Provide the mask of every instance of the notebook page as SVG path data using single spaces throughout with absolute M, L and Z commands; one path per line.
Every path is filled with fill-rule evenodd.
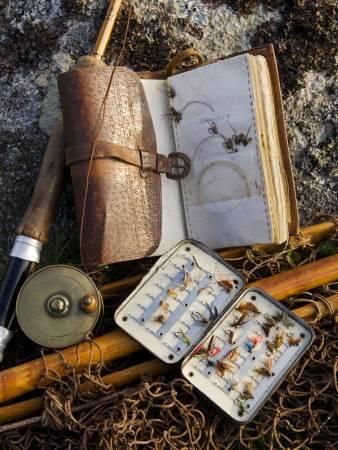
M 181 240 L 185 239 L 187 235 L 186 231 L 185 222 L 181 192 L 179 181 L 168 179 L 164 174 L 161 177 L 162 201 L 162 231 L 160 244 L 153 256 L 161 255 L 171 249 Z M 143 79 L 142 81 L 152 118 L 155 131 L 158 153 L 166 155 L 175 151 L 175 143 L 171 121 L 169 117 L 169 101 L 166 92 L 166 81 L 162 80 L 149 80 Z
M 271 242 L 271 224 L 269 211 L 265 196 L 265 189 L 256 133 L 247 55 L 241 55 L 236 57 L 201 67 L 170 77 L 167 83 L 173 88 L 175 95 L 171 100 L 171 105 L 177 113 L 178 120 L 173 121 L 176 150 L 186 153 L 192 160 L 192 168 L 190 174 L 181 181 L 188 237 L 199 240 L 213 248 Z

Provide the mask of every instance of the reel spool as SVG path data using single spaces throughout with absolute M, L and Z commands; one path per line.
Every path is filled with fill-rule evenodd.
M 43 268 L 32 274 L 23 285 L 17 298 L 16 311 L 18 321 L 21 328 L 28 338 L 41 346 L 51 348 L 62 348 L 76 344 L 85 339 L 88 333 L 92 331 L 103 309 L 103 303 L 101 295 L 93 281 L 82 271 L 71 266 L 63 265 L 56 265 Z

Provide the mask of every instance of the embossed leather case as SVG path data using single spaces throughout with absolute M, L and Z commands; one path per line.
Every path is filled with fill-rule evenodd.
M 141 83 L 137 75 L 128 69 L 117 67 L 108 94 L 107 90 L 113 69 L 108 67 L 96 67 L 75 69 L 60 76 L 58 81 L 63 114 L 66 145 L 66 163 L 70 168 L 77 216 L 79 225 L 83 219 L 82 254 L 83 263 L 87 266 L 94 266 L 139 258 L 152 254 L 159 244 L 161 229 L 161 182 L 159 173 L 153 170 L 142 171 L 145 155 L 150 167 L 156 160 L 156 140 L 152 121 Z

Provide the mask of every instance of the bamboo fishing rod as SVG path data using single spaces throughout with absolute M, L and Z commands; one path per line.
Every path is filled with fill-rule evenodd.
M 282 300 L 287 298 L 315 288 L 319 286 L 325 285 L 338 280 L 338 254 L 324 258 L 318 261 L 284 272 L 254 282 L 247 285 L 248 288 L 257 287 L 264 290 L 277 300 Z
M 299 233 L 298 237 L 293 237 L 293 239 L 297 239 L 311 245 L 315 244 L 335 233 L 337 230 L 337 226 L 334 220 L 302 228 Z M 111 295 L 118 294 L 132 288 L 138 284 L 145 274 L 141 273 L 107 284 L 103 285 L 100 289 L 102 295 Z M 219 255 L 226 259 L 230 260 L 234 258 L 244 257 L 249 247 L 236 247 L 218 251 Z M 253 248 L 270 253 L 276 250 L 276 245 L 258 245 Z
M 91 55 L 100 60 L 102 59 L 104 55 L 112 33 L 116 20 L 122 4 L 123 0 L 111 0 L 107 11 L 106 16 L 103 22 L 100 30 L 94 47 L 91 53 Z
M 79 371 L 86 369 L 89 363 L 94 364 L 103 361 L 107 363 L 140 351 L 143 347 L 121 330 L 117 329 L 94 339 L 93 342 L 84 342 L 80 344 L 46 356 L 0 372 L 0 402 L 7 401 L 36 389 L 47 368 L 58 373 L 61 377 L 71 372 L 74 368 Z M 338 280 L 338 254 L 337 254 L 272 277 L 267 278 L 250 285 L 259 287 L 271 295 L 280 300 L 300 293 Z
M 172 365 L 166 364 L 157 359 L 153 359 L 109 374 L 102 377 L 102 381 L 107 385 L 110 385 L 115 388 L 124 386 L 132 383 L 138 380 L 145 375 L 158 375 L 166 373 L 175 368 Z M 3 407 L 0 407 L 0 424 L 8 423 L 17 420 L 29 417 L 43 408 L 43 397 L 39 396 Z M 293 309 L 293 313 L 307 321 L 311 320 L 319 314 L 321 318 L 325 318 L 334 312 L 338 311 L 338 293 L 314 304 L 310 303 L 298 308 Z M 95 384 L 88 381 L 79 385 L 80 392 L 91 391 L 95 390 Z

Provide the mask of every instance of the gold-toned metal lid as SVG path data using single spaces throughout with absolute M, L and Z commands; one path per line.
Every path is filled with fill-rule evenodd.
M 45 267 L 32 274 L 26 281 L 20 291 L 17 299 L 16 312 L 19 324 L 25 334 L 33 341 L 42 346 L 52 348 L 63 348 L 81 342 L 94 327 L 103 308 L 102 298 L 96 286 L 89 276 L 75 267 L 64 265 L 54 265 Z

